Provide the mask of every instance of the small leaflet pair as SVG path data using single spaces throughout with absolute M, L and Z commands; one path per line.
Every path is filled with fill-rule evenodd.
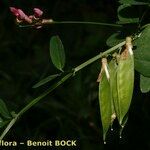
M 132 48 L 131 38 L 127 36 L 126 41 L 125 48 L 108 62 L 106 58 L 102 58 L 102 64 L 101 71 L 97 80 L 99 83 L 99 101 L 100 109 L 101 119 L 103 130 L 103 138 L 105 144 L 105 139 L 106 141 L 106 135 L 115 118 L 117 118 L 119 123 L 121 127 L 120 133 L 120 137 L 121 137 L 121 133 L 127 121 L 128 117 L 127 113 L 129 109 L 132 97 L 134 84 L 134 58 Z

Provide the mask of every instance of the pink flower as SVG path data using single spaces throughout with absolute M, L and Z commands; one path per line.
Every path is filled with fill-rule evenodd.
M 32 19 L 31 19 L 20 9 L 18 9 L 14 7 L 10 7 L 10 10 L 14 16 L 16 16 L 17 21 L 23 21 L 23 20 L 29 23 L 32 23 Z
M 18 17 L 19 16 L 18 9 L 17 9 L 14 7 L 10 7 L 10 10 L 14 16 Z
M 21 24 L 26 23 L 28 23 L 33 25 L 38 29 L 42 27 L 41 25 L 41 21 L 40 17 L 43 15 L 43 11 L 38 8 L 34 8 L 34 10 L 33 8 L 34 14 L 29 16 L 25 14 L 22 10 L 14 7 L 10 7 L 10 10 L 15 17 L 16 15 L 16 20 L 18 24 L 23 23 Z
M 43 14 L 43 11 L 38 8 L 34 8 L 33 11 L 34 11 L 34 15 L 36 18 L 40 18 Z
M 18 19 L 24 20 L 27 16 L 21 9 L 18 9 L 18 15 L 19 13 Z
M 14 7 L 10 7 L 10 10 L 14 16 L 15 16 L 19 19 L 23 20 L 26 16 L 26 14 L 20 9 L 18 9 Z

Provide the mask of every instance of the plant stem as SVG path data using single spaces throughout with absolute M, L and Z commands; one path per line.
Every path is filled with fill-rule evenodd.
M 106 26 L 113 27 L 117 27 L 121 28 L 123 26 L 119 24 L 106 23 L 96 22 L 91 22 L 77 21 L 55 21 L 51 19 L 43 19 L 43 20 L 32 24 L 24 25 L 19 25 L 19 27 L 28 27 L 41 26 L 51 24 L 76 24 L 91 25 Z
M 7 126 L 3 132 L 0 137 L 0 139 L 1 141 L 4 137 L 15 123 L 18 119 L 19 118 L 20 118 L 22 114 L 23 114 L 33 106 L 36 104 L 43 98 L 51 92 L 60 85 L 73 75 L 73 73 L 68 73 L 67 75 L 63 77 L 60 81 L 56 83 L 49 89 L 45 92 L 41 94 L 41 95 L 34 99 L 21 110 L 10 122 Z
M 61 80 L 56 83 L 49 89 L 38 97 L 33 100 L 22 109 L 18 114 L 20 116 L 23 114 L 33 106 L 39 102 L 40 100 L 46 96 L 60 85 L 63 83 L 73 75 L 72 71 L 71 73 L 69 73 L 62 78 Z
M 109 54 L 118 48 L 124 45 L 125 43 L 125 41 L 122 42 L 115 46 L 102 53 L 101 53 L 90 59 L 80 65 L 75 68 L 74 69 L 74 73 L 75 73 L 82 69 L 88 65 L 103 57 Z
M 125 40 L 124 42 L 122 42 L 115 46 L 102 53 L 101 53 L 90 59 L 78 66 L 73 69 L 73 72 L 71 72 L 64 76 L 61 80 L 56 83 L 49 89 L 45 92 L 41 94 L 41 95 L 34 99 L 30 102 L 12 119 L 3 132 L 0 137 L 0 140 L 2 140 L 8 132 L 18 119 L 19 118 L 27 111 L 33 106 L 39 102 L 40 100 L 46 96 L 60 85 L 63 83 L 77 72 L 94 62 L 99 59 L 111 53 L 117 49 L 118 48 L 124 45 L 125 44 Z
M 89 22 L 75 21 L 53 21 L 49 23 L 54 24 L 81 24 L 94 25 L 108 26 L 115 27 L 122 27 L 122 25 L 116 24 L 107 23 L 93 22 Z
M 12 119 L 3 132 L 0 137 L 0 140 L 2 140 L 9 131 L 13 125 L 14 125 L 18 118 L 18 115 L 16 115 L 15 118 Z

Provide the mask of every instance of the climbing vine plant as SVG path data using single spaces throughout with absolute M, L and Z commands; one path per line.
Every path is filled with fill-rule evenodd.
M 150 26 L 149 22 L 143 24 L 143 20 L 145 19 L 150 7 L 150 2 L 147 0 L 119 0 L 120 5 L 118 8 L 118 21 L 114 24 L 95 22 L 67 21 L 55 21 L 52 19 L 42 19 L 43 11 L 38 8 L 34 8 L 33 15 L 27 16 L 20 8 L 10 7 L 10 10 L 16 18 L 16 22 L 17 26 L 23 29 L 25 27 L 32 27 L 36 29 L 34 30 L 41 28 L 45 25 L 60 24 L 78 24 L 106 26 L 110 26 L 117 27 L 121 28 L 120 32 L 115 33 L 110 36 L 106 41 L 107 45 L 112 47 L 102 53 L 101 53 L 81 64 L 75 67 L 70 70 L 65 70 L 66 58 L 65 53 L 65 49 L 61 40 L 59 36 L 55 36 L 51 37 L 50 41 L 49 50 L 51 60 L 53 64 L 58 70 L 57 74 L 50 75 L 40 81 L 33 86 L 33 88 L 37 88 L 55 79 L 58 80 L 52 86 L 36 98 L 32 100 L 18 112 L 9 111 L 4 101 L 0 98 L 0 127 L 2 132 L 0 138 L 1 141 L 6 135 L 12 127 L 19 119 L 22 115 L 60 85 L 64 83 L 68 79 L 74 76 L 81 70 L 92 63 L 100 59 L 101 59 L 101 70 L 97 80 L 99 82 L 99 86 L 98 95 L 100 108 L 101 120 L 103 128 L 103 139 L 105 144 L 106 142 L 107 133 L 115 120 L 117 119 L 120 126 L 120 138 L 121 136 L 122 130 L 126 123 L 128 119 L 128 111 L 131 103 L 134 86 L 134 70 L 138 71 L 140 74 L 140 87 L 142 93 L 146 93 L 150 91 L 150 43 L 149 45 L 150 37 Z M 137 25 L 136 31 L 124 34 L 125 30 L 129 30 L 131 24 Z M 132 15 L 133 9 L 138 9 L 142 6 L 142 13 L 140 14 L 136 13 Z

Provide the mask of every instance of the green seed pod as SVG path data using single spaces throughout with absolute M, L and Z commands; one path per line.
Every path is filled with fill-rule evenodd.
M 126 114 L 123 119 L 119 133 L 120 138 L 122 138 L 122 133 L 125 126 L 128 120 L 128 114 Z
M 112 97 L 111 96 L 111 92 L 110 87 L 109 80 L 108 76 L 109 78 L 108 69 L 106 72 L 107 66 L 107 62 L 106 58 L 103 58 L 102 61 L 102 67 L 100 75 L 99 92 L 99 99 L 100 109 L 101 119 L 103 130 L 103 139 L 105 144 L 105 142 L 107 131 L 108 131 L 111 124 L 111 120 L 112 110 L 111 101 Z
M 118 103 L 118 116 L 119 124 L 122 125 L 123 121 L 123 120 L 129 109 L 132 97 L 133 92 L 134 80 L 134 61 L 132 49 L 131 38 L 128 37 L 126 40 L 126 48 L 121 54 L 118 62 L 117 73 L 117 85 Z
M 117 72 L 117 67 L 116 60 L 114 59 L 112 59 L 109 63 L 108 67 L 109 65 L 110 80 L 110 89 L 112 98 L 111 99 L 111 106 L 112 110 L 111 121 L 112 125 L 114 120 L 115 120 L 117 113 L 116 113 L 118 110 L 119 109 L 115 106 L 118 106 L 118 100 L 117 102 L 118 96 L 116 90 L 117 92 L 117 84 L 116 80 L 117 82 L 116 78 L 117 80 L 116 76 Z
M 117 81 L 117 71 L 118 65 L 117 63 L 120 56 L 118 53 L 116 56 L 115 54 L 115 58 L 110 61 L 109 65 L 110 69 L 109 68 L 110 72 L 110 84 L 112 97 L 114 108 L 114 109 L 116 116 L 118 119 L 119 121 L 120 113 L 119 102 L 118 98 L 118 94 Z

